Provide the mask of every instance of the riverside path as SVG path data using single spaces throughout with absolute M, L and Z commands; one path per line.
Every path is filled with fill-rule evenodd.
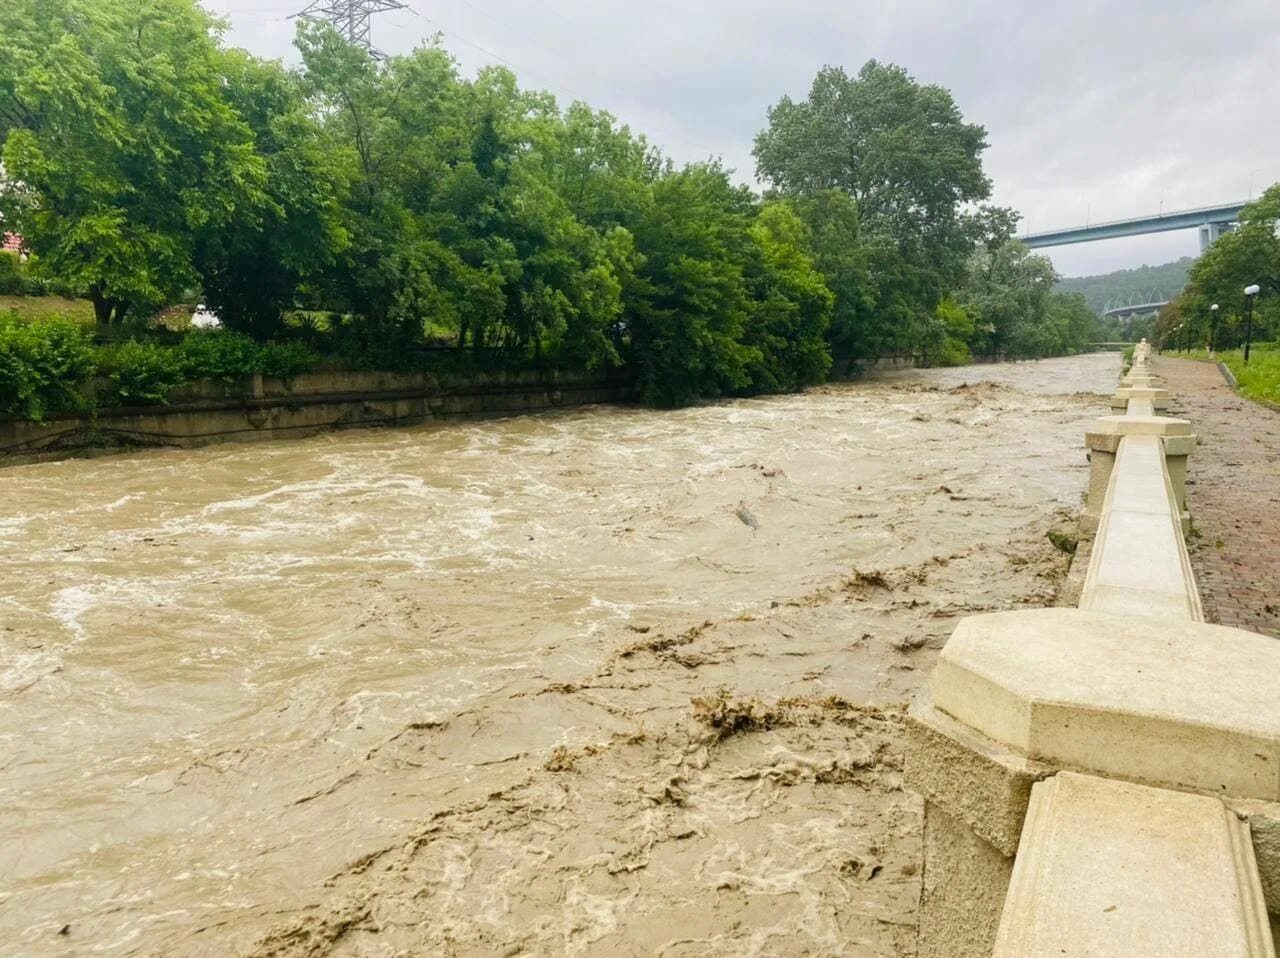
M 1196 422 L 1200 446 L 1189 462 L 1188 504 L 1196 529 L 1190 541 L 1192 562 L 1201 590 L 1208 620 L 1280 638 L 1280 412 L 1239 396 L 1224 381 L 1215 364 L 1165 357 L 1160 366 L 1175 401 L 1168 414 Z

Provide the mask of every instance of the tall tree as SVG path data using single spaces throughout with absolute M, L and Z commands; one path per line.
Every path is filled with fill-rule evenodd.
M 805 224 L 789 205 L 779 201 L 765 204 L 748 230 L 755 248 L 746 276 L 753 297 L 743 335 L 744 343 L 758 352 L 748 367 L 752 389 L 759 392 L 792 391 L 824 381 L 833 364 L 825 340 L 835 297 L 826 285 L 811 256 L 812 239 Z
M 810 196 L 833 189 L 847 193 L 856 202 L 863 242 L 875 288 L 874 321 L 882 327 L 860 337 L 886 351 L 907 351 L 925 335 L 937 304 L 963 281 L 965 263 L 979 232 L 966 209 L 990 194 L 990 182 L 982 171 L 981 156 L 987 145 L 983 127 L 965 122 L 950 93 L 939 86 L 918 84 L 904 69 L 871 60 L 852 78 L 840 68 L 826 67 L 816 76 L 807 100 L 797 102 L 785 97 L 768 111 L 768 127 L 757 136 L 754 149 L 758 176 L 784 196 Z
M 743 328 L 748 316 L 749 303 L 743 273 L 750 241 L 747 231 L 753 210 L 753 199 L 747 189 L 734 186 L 719 165 L 693 165 L 663 178 L 654 186 L 654 204 L 648 216 L 637 226 L 636 239 L 642 257 L 628 313 L 630 360 L 641 396 L 654 406 L 679 406 L 702 396 L 715 396 L 745 389 L 750 385 L 749 364 L 759 360 L 759 351 L 743 344 Z
M 265 339 L 281 330 L 284 311 L 296 303 L 299 286 L 318 277 L 348 247 L 349 235 L 341 217 L 346 180 L 320 142 L 318 126 L 306 111 L 297 78 L 273 63 L 256 60 L 240 51 L 228 51 L 226 58 L 226 99 L 252 131 L 256 151 L 263 160 L 267 174 L 261 201 L 215 229 L 200 231 L 195 252 L 195 264 L 207 301 L 226 326 Z
M 53 275 L 89 293 L 99 323 L 118 321 L 133 307 L 158 304 L 198 281 L 193 260 L 196 237 L 262 205 L 267 166 L 254 149 L 252 132 L 226 100 L 227 60 L 218 43 L 221 26 L 193 0 L 151 0 L 143 4 L 123 4 L 110 0 L 10 0 L 0 20 L 0 138 L 8 181 L 0 192 L 0 212 Z
M 893 332 L 875 314 L 875 288 L 870 274 L 868 253 L 861 240 L 858 212 L 855 201 L 846 193 L 833 189 L 793 198 L 792 205 L 807 227 L 814 263 L 834 298 L 826 339 L 836 376 L 849 376 L 859 361 L 872 358 L 889 350 Z

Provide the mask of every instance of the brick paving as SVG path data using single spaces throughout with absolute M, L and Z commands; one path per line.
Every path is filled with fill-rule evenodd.
M 1191 558 L 1209 621 L 1242 628 L 1280 638 L 1280 412 L 1242 398 L 1227 386 L 1215 364 L 1161 357 L 1157 369 L 1175 398 L 1169 414 L 1189 419 L 1200 440 L 1189 464 L 1188 506 L 1196 533 L 1190 543 Z

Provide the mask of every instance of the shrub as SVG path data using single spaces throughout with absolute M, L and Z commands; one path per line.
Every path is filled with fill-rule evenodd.
M 188 379 L 209 378 L 219 380 L 227 384 L 233 384 L 240 379 L 257 371 L 259 346 L 252 338 L 239 333 L 222 330 L 198 330 L 187 334 L 177 351 L 178 359 L 184 374 Z
M 264 375 L 289 380 L 298 375 L 313 370 L 320 361 L 319 355 L 306 344 L 301 342 L 285 342 L 283 343 L 267 343 L 259 348 L 256 363 L 256 370 Z
M 176 349 L 148 342 L 128 341 L 117 346 L 105 347 L 98 351 L 99 372 L 110 379 L 112 386 L 108 393 L 100 397 L 100 405 L 146 405 L 165 404 L 170 391 L 187 380 Z
M 24 323 L 11 314 L 0 314 L 0 414 L 14 415 L 40 421 L 47 412 L 82 408 L 85 402 L 81 389 L 94 373 L 94 357 L 91 337 L 77 325 L 64 319 L 55 319 L 37 324 Z

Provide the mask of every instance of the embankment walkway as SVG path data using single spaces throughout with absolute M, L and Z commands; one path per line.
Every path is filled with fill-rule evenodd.
M 1195 445 L 1216 423 L 1172 417 L 1178 388 L 1144 340 L 1110 404 L 1115 414 L 1097 419 L 1085 434 L 1092 474 L 1080 531 L 1093 537 L 1079 607 L 974 615 L 960 621 L 940 656 L 926 692 L 909 712 L 905 779 L 925 800 L 924 859 L 918 942 L 920 958 L 1028 958 L 1160 956 L 1164 958 L 1275 958 L 1273 931 L 1280 924 L 1280 644 L 1267 635 L 1208 623 L 1185 540 L 1193 524 L 1187 498 L 1188 462 L 1214 457 Z M 1237 419 L 1218 439 L 1226 462 L 1249 436 Z M 1238 486 L 1226 494 L 1247 508 L 1248 498 Z M 1268 558 L 1250 557 L 1261 571 Z
M 1280 638 L 1280 412 L 1245 399 L 1228 387 L 1214 364 L 1164 356 L 1160 369 L 1174 398 L 1169 414 L 1195 422 L 1201 445 L 1189 462 L 1187 497 L 1196 532 L 1189 541 L 1191 560 L 1200 586 L 1207 620 Z

